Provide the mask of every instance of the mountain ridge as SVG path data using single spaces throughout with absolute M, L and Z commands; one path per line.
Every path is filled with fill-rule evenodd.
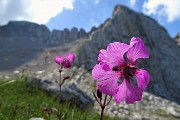
M 50 47 L 61 46 L 66 43 L 72 42 L 78 39 L 82 38 L 87 37 L 87 34 L 84 29 L 78 29 L 74 27 L 70 30 L 66 28 L 63 30 L 55 30 L 51 31 L 44 25 L 40 25 L 35 23 L 24 21 L 11 21 L 7 24 L 8 25 L 0 26 L 0 55 L 1 53 L 0 61 L 1 65 L 0 66 L 0 71 L 5 71 L 10 69 L 14 69 L 19 66 L 27 62 L 37 58 L 39 53 L 43 52 L 43 50 Z

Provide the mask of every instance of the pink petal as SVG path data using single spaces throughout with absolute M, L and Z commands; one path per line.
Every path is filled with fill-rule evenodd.
M 108 94 L 106 95 L 112 96 L 117 88 L 118 87 L 118 83 L 117 80 L 118 82 L 118 77 L 119 75 L 113 71 L 108 71 L 98 84 L 98 89 L 104 94 Z
M 135 43 L 139 41 L 136 37 L 132 37 L 130 43 L 130 47 L 133 47 Z
M 104 94 L 106 94 L 112 96 L 114 94 L 115 90 L 116 88 L 117 90 L 118 85 L 117 81 L 119 76 L 118 73 L 117 73 L 113 71 L 105 71 L 100 64 L 98 64 L 93 68 L 92 73 L 93 79 L 98 80 L 99 80 L 98 87 L 99 90 Z
M 65 59 L 71 61 L 69 62 L 74 61 L 75 57 L 76 56 L 72 53 L 68 53 L 65 58 L 67 58 Z
M 101 65 L 100 64 L 96 64 L 93 69 L 92 72 L 92 76 L 94 80 L 98 80 L 102 79 L 105 74 L 105 70 L 103 70 Z
M 145 89 L 149 83 L 150 82 L 150 78 L 149 74 L 146 70 L 140 69 L 141 70 L 136 70 L 135 76 L 136 76 L 138 86 L 143 89 Z
M 98 57 L 98 61 L 101 62 L 107 63 L 110 67 L 111 68 L 113 68 L 115 66 L 119 66 L 123 65 L 125 61 L 124 60 L 123 56 L 125 52 L 129 49 L 129 45 L 123 43 L 117 42 L 113 42 L 115 43 L 111 43 L 107 46 L 107 50 L 102 50 L 104 49 L 100 50 L 100 52 Z
M 113 54 L 115 55 L 113 56 L 123 57 L 124 54 L 127 50 L 128 52 L 129 46 L 129 45 L 123 43 L 117 42 L 113 42 L 115 43 L 110 43 L 107 47 L 107 51 L 108 51 Z
M 126 80 L 123 80 L 123 81 L 116 90 L 113 96 L 114 96 L 114 98 L 117 104 L 118 104 L 122 101 L 126 99 L 126 95 L 127 89 Z
M 100 65 L 101 65 L 103 70 L 108 71 L 110 70 L 109 64 L 108 66 L 106 63 L 101 62 Z
M 132 62 L 130 63 L 135 63 L 135 61 L 139 58 L 149 58 L 149 54 L 146 48 L 145 47 L 144 43 L 143 42 L 140 38 L 136 37 L 138 38 L 133 37 L 130 42 L 130 44 L 131 48 L 129 49 L 127 53 L 127 58 Z
M 107 62 L 108 60 L 108 54 L 106 50 L 102 49 L 99 51 L 98 61 L 101 62 Z
M 142 97 L 142 92 L 143 92 L 141 88 L 138 87 L 131 84 L 130 81 L 125 79 L 125 81 L 124 79 L 122 83 L 118 88 L 118 90 L 117 88 L 114 95 L 113 95 L 117 104 L 119 104 L 121 101 L 126 100 L 127 105 L 128 104 L 132 104 L 136 101 L 140 101 Z
M 64 59 L 62 56 L 55 56 L 54 61 L 58 64 L 62 64 Z
M 70 68 L 71 66 L 70 62 L 71 61 L 67 60 L 63 62 L 63 67 L 66 68 Z

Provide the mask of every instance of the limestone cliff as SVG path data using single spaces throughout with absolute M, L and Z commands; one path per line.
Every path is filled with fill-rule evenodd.
M 80 38 L 88 36 L 84 29 L 79 30 L 75 27 L 70 30 L 66 29 L 62 30 L 54 30 L 51 32 L 45 25 L 41 25 L 34 23 L 23 21 L 12 21 L 7 24 L 8 25 L 0 26 L 0 71 L 14 69 L 19 66 L 39 56 L 40 55 L 36 55 L 41 52 L 45 49 L 51 47 L 59 46 L 64 44 L 66 43 L 70 43 Z
M 79 65 L 84 64 L 87 69 L 92 69 L 97 62 L 97 58 L 100 49 L 106 48 L 107 45 L 111 42 L 119 41 L 129 44 L 131 37 L 136 36 L 141 37 L 147 47 L 147 48 L 150 53 L 150 58 L 146 60 L 142 60 L 140 66 L 142 66 L 148 70 L 151 76 L 151 82 L 147 90 L 148 91 L 165 98 L 180 103 L 180 98 L 179 94 L 180 88 L 180 79 L 179 75 L 180 69 L 180 48 L 175 41 L 171 38 L 166 30 L 153 19 L 140 13 L 135 12 L 124 6 L 117 5 L 115 8 L 111 18 L 106 20 L 103 24 L 99 26 L 97 30 L 93 31 L 89 36 L 89 37 L 82 45 L 78 50 L 78 59 Z

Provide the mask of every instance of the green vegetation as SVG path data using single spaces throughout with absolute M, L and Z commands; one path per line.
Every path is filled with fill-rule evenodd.
M 46 120 L 56 120 L 56 116 L 57 100 L 54 96 L 50 95 L 47 91 L 44 91 L 35 87 L 28 85 L 25 77 L 21 78 L 18 78 L 15 80 L 8 81 L 0 80 L 0 120 L 28 120 L 33 117 L 37 117 L 36 118 L 40 117 L 45 119 Z M 63 120 L 98 120 L 100 116 L 96 113 L 91 109 L 90 109 L 83 111 L 69 103 L 63 103 L 60 105 L 64 115 L 65 116 Z M 53 108 L 49 119 L 47 112 L 43 111 L 44 108 L 49 108 L 49 109 Z M 110 118 L 106 116 L 103 116 L 105 120 L 119 120 L 119 118 Z

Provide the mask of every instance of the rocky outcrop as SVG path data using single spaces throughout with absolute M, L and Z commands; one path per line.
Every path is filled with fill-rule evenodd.
M 96 31 L 92 32 L 88 40 L 85 41 L 78 50 L 78 65 L 84 64 L 87 69 L 91 70 L 97 62 L 97 58 L 100 49 L 106 48 L 107 45 L 111 42 L 120 41 L 129 44 L 130 39 L 134 36 L 141 37 L 147 47 L 147 48 L 150 53 L 150 58 L 141 62 L 140 66 L 145 67 L 149 72 L 151 76 L 151 82 L 147 89 L 147 91 L 175 102 L 180 103 L 180 98 L 179 94 L 180 88 L 180 81 L 179 77 L 180 67 L 180 57 L 176 57 L 180 55 L 180 47 L 176 43 L 169 35 L 167 31 L 153 19 L 140 13 L 135 12 L 124 6 L 117 5 L 115 8 L 111 19 L 106 20 L 104 24 L 100 25 Z
M 87 33 L 83 30 L 85 29 L 80 29 L 79 32 L 77 28 L 74 27 L 70 30 L 66 28 L 63 30 L 53 30 L 50 37 L 51 40 L 48 41 L 48 44 L 52 46 L 56 46 L 57 44 L 61 44 L 69 42 L 71 42 L 80 38 L 86 37 L 87 35 Z
M 174 37 L 176 38 L 174 38 L 178 45 L 180 45 L 180 32 Z

